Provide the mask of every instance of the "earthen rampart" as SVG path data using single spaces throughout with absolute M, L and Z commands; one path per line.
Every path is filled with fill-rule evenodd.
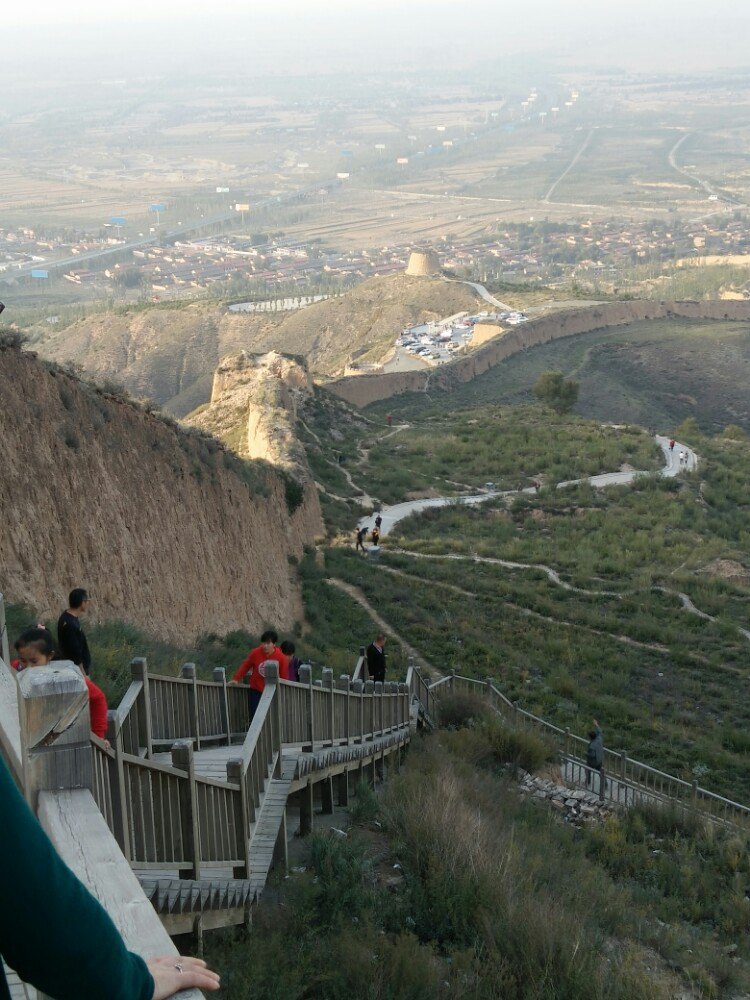
M 554 313 L 525 323 L 491 340 L 475 351 L 439 367 L 426 370 L 360 376 L 335 380 L 325 384 L 328 390 L 356 406 L 362 406 L 408 392 L 423 391 L 429 388 L 448 390 L 453 386 L 469 381 L 522 350 L 558 339 L 643 321 L 678 318 L 690 320 L 750 321 L 750 302 L 727 301 L 665 302 L 645 300 L 634 300 L 603 303 L 593 306 Z

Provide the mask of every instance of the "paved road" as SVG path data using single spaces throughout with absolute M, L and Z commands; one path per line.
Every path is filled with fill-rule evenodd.
M 573 169 L 588 147 L 596 131 L 596 126 L 591 129 L 583 143 L 567 167 L 552 185 L 546 193 L 543 199 L 543 203 L 549 203 L 554 192 L 557 187 Z
M 432 498 L 410 501 L 382 508 L 380 512 L 382 521 L 380 533 L 382 537 L 388 535 L 398 522 L 414 513 L 431 508 L 459 504 L 475 505 L 499 497 L 519 494 L 534 494 L 535 488 L 531 486 L 521 490 L 497 491 L 487 491 L 480 494 Z M 697 467 L 697 456 L 686 444 L 676 443 L 673 452 L 669 448 L 669 438 L 656 434 L 655 439 L 664 453 L 665 464 L 660 471 L 661 476 L 672 478 L 676 476 L 682 471 L 694 471 Z M 634 471 L 608 473 L 581 480 L 565 481 L 557 484 L 557 489 L 587 481 L 599 489 L 611 485 L 627 485 L 640 476 L 652 474 L 648 471 Z M 371 528 L 374 522 L 374 515 L 369 515 L 360 519 L 357 526 Z M 681 452 L 687 453 L 687 464 L 680 467 L 679 456 Z

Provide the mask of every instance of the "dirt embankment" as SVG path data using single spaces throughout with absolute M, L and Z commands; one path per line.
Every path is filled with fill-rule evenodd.
M 316 489 L 308 483 L 298 509 L 289 514 L 285 477 L 264 462 L 243 466 L 217 443 L 192 436 L 131 405 L 105 395 L 67 375 L 52 372 L 32 355 L 7 349 L 0 352 L 0 586 L 9 600 L 28 602 L 39 614 L 52 615 L 64 606 L 69 589 L 79 584 L 91 589 L 97 619 L 120 618 L 169 639 L 188 639 L 210 631 L 222 634 L 239 627 L 256 630 L 269 621 L 286 630 L 302 615 L 300 592 L 288 559 L 301 556 L 303 544 L 320 533 L 322 525 Z
M 750 302 L 722 301 L 698 302 L 657 302 L 637 300 L 601 304 L 554 314 L 530 321 L 489 342 L 475 352 L 438 368 L 407 372 L 357 376 L 328 382 L 326 388 L 354 405 L 361 406 L 410 391 L 424 391 L 428 388 L 448 390 L 454 385 L 469 381 L 520 351 L 560 338 L 648 320 L 679 318 L 694 320 L 718 320 L 743 321 L 750 320 Z

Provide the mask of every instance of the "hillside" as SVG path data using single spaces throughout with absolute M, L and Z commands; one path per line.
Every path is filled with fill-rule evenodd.
M 304 357 L 312 373 L 319 376 L 341 375 L 348 361 L 377 362 L 387 353 L 403 326 L 477 308 L 478 296 L 467 286 L 435 280 L 397 275 L 365 281 L 346 294 L 282 316 L 230 313 L 223 307 L 204 304 L 144 307 L 93 314 L 58 331 L 32 330 L 36 350 L 51 360 L 78 364 L 100 381 L 110 379 L 121 384 L 136 397 L 149 398 L 179 418 L 209 400 L 212 374 L 222 358 L 240 350 L 263 354 L 271 350 Z
M 79 583 L 93 592 L 95 618 L 127 620 L 167 639 L 189 639 L 208 632 L 222 634 L 237 628 L 256 630 L 269 621 L 289 629 L 302 615 L 300 588 L 288 561 L 300 558 L 303 545 L 320 532 L 321 523 L 317 494 L 312 485 L 290 487 L 290 476 L 265 462 L 244 462 L 225 450 L 219 441 L 195 433 L 189 434 L 129 403 L 37 361 L 33 354 L 7 349 L 0 351 L 0 475 L 0 581 L 7 598 L 30 605 L 39 615 L 50 615 L 63 606 L 69 589 Z M 274 572 L 258 572 L 270 552 L 274 553 Z
M 305 356 L 313 374 L 329 376 L 341 374 L 348 362 L 378 363 L 392 347 L 396 337 L 404 327 L 434 319 L 440 319 L 458 312 L 476 310 L 481 300 L 471 288 L 460 284 L 400 275 L 373 278 L 363 282 L 344 295 L 315 304 L 285 317 L 276 329 L 260 332 L 253 342 L 253 349 L 275 349 L 286 353 Z

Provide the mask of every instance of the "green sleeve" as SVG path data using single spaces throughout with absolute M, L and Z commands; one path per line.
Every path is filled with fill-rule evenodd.
M 24 980 L 56 1000 L 151 1000 L 154 989 L 153 980 L 143 960 L 127 950 L 118 931 L 104 909 L 63 862 L 18 791 L 4 762 L 0 757 L 0 857 L 4 859 L 0 895 L 0 952 L 7 963 Z

